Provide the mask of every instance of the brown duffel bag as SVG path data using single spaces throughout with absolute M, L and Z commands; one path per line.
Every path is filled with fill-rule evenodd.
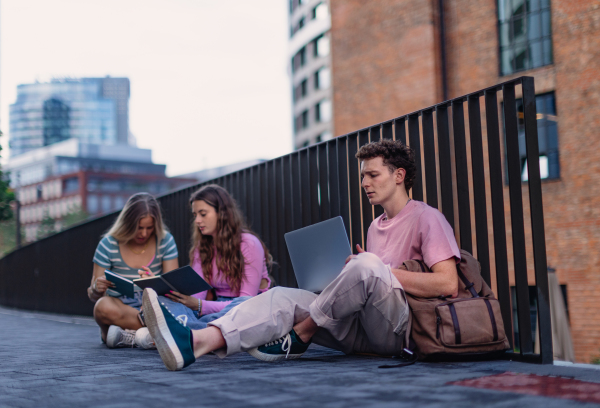
M 461 260 L 457 267 L 459 279 L 459 289 L 457 298 L 442 297 L 438 298 L 421 298 L 406 293 L 411 312 L 407 337 L 410 345 L 415 347 L 419 360 L 450 360 L 480 358 L 492 358 L 510 348 L 505 332 L 499 303 L 491 289 L 483 279 L 479 262 L 468 251 L 460 250 Z M 415 272 L 432 272 L 422 261 L 411 260 L 405 262 L 399 269 Z

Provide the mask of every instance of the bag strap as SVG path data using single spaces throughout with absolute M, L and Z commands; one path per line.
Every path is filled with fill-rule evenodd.
M 414 364 L 418 358 L 417 353 L 410 350 L 406 348 L 404 348 L 400 356 L 395 356 L 391 358 L 405 360 L 401 363 L 395 364 L 388 364 L 379 366 L 379 368 L 398 368 L 408 366 Z
M 471 293 L 472 297 L 476 298 L 480 296 L 479 295 L 474 288 L 474 283 L 469 281 L 464 274 L 460 269 L 461 268 L 457 268 L 457 272 L 459 277 L 461 280 L 465 285 L 467 290 Z

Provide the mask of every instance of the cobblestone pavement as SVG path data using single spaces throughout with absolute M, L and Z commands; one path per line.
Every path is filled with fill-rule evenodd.
M 600 387 L 600 370 L 588 368 L 534 365 L 505 361 L 469 363 L 419 363 L 405 368 L 379 369 L 379 365 L 391 360 L 371 357 L 349 356 L 313 345 L 302 359 L 277 363 L 263 363 L 244 353 L 223 360 L 208 355 L 181 372 L 167 372 L 155 350 L 127 349 L 110 350 L 100 343 L 99 330 L 92 320 L 87 318 L 30 313 L 0 308 L 0 407 L 162 407 L 211 406 L 228 407 L 268 406 L 289 408 L 314 406 L 335 407 L 359 406 L 364 407 L 543 407 L 596 407 L 600 405 L 569 400 L 474 388 L 448 384 L 452 382 L 502 374 L 506 372 L 566 377 L 593 383 L 587 386 Z

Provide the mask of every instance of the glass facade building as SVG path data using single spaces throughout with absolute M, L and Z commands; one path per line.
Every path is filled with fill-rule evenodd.
M 85 143 L 105 145 L 127 144 L 129 135 L 128 116 L 129 82 L 128 78 L 107 78 L 55 79 L 48 83 L 21 84 L 17 88 L 17 101 L 10 106 L 9 145 L 12 156 L 17 156 L 28 151 L 72 138 L 76 138 Z

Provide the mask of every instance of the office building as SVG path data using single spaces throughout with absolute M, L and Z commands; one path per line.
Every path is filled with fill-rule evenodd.
M 129 138 L 128 107 L 130 91 L 129 78 L 74 78 L 54 79 L 46 83 L 21 84 L 17 88 L 17 101 L 10 106 L 9 115 L 9 144 L 11 156 L 17 156 L 32 150 L 72 138 L 76 138 L 84 143 L 104 145 L 127 145 Z
M 292 82 L 294 143 L 296 149 L 318 142 L 330 139 L 333 135 L 330 42 L 330 35 L 329 31 L 331 23 L 328 0 L 289 0 L 289 18 L 290 32 L 289 49 L 290 73 Z

